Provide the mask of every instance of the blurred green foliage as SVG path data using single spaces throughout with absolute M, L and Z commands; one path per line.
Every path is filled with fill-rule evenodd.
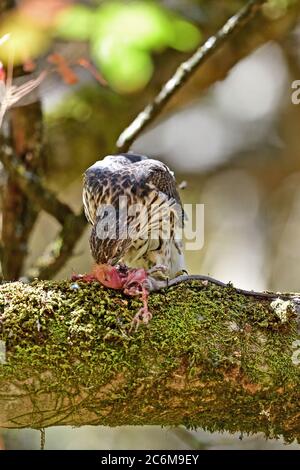
M 0 38 L 8 34 L 9 34 L 9 40 L 2 44 L 0 50 L 0 58 L 1 62 L 7 63 L 12 60 L 16 64 L 24 63 L 29 58 L 34 58 L 45 51 L 50 45 L 51 39 L 50 35 L 45 33 L 45 31 L 41 28 L 36 27 L 36 24 L 28 19 L 24 20 L 23 16 L 17 13 L 17 14 L 8 16 L 7 20 L 0 24 Z
M 124 1 L 118 0 L 106 1 L 89 5 L 79 2 L 64 5 L 57 9 L 55 0 L 49 0 L 45 2 L 33 2 L 31 7 L 24 10 L 22 3 L 8 15 L 0 24 L 0 38 L 10 32 L 10 40 L 0 46 L 0 60 L 7 64 L 12 56 L 15 64 L 25 63 L 29 60 L 51 52 L 51 41 L 56 38 L 68 41 L 83 41 L 89 44 L 90 55 L 100 72 L 106 79 L 110 87 L 120 93 L 136 92 L 144 88 L 153 75 L 153 56 L 169 47 L 182 52 L 190 51 L 198 46 L 201 40 L 201 32 L 197 26 L 184 18 L 184 8 L 180 9 L 181 13 L 166 8 L 161 2 L 141 0 Z M 229 1 L 224 11 L 224 4 L 215 0 L 210 2 L 199 0 L 201 13 L 207 15 L 208 4 L 213 4 L 214 18 L 219 26 L 218 14 L 226 17 L 238 10 L 244 2 Z M 287 8 L 298 0 L 268 0 L 263 10 L 268 17 L 275 19 L 286 13 Z M 188 7 L 188 1 L 184 4 Z M 173 8 L 177 8 L 174 2 Z
M 264 11 L 268 17 L 272 18 L 270 19 L 275 19 L 279 18 L 286 13 L 286 10 L 291 6 L 296 3 L 297 0 L 268 0 L 267 4 L 264 7 Z
M 198 28 L 174 13 L 167 10 L 160 5 L 150 2 L 134 2 L 130 3 L 112 2 L 106 2 L 97 8 L 93 9 L 83 5 L 75 5 L 65 10 L 60 14 L 56 23 L 56 36 L 69 40 L 85 40 L 90 42 L 92 58 L 112 87 L 121 92 L 133 92 L 144 87 L 152 76 L 153 68 L 152 53 L 161 51 L 167 47 L 171 47 L 179 51 L 189 51 L 197 46 L 201 38 L 201 34 Z

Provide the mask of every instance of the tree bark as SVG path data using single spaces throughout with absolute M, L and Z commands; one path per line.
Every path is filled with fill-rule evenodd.
M 15 1 L 13 0 L 0 0 L 0 15 L 7 13 L 8 10 L 15 7 Z
M 2 212 L 3 216 L 2 229 L 2 242 L 3 246 L 2 257 L 2 263 L 3 277 L 8 280 L 14 280 L 19 278 L 22 273 L 25 259 L 27 255 L 29 238 L 38 214 L 37 208 L 33 201 L 29 199 L 12 176 L 8 173 L 2 196 Z M 40 100 L 27 106 L 14 108 L 10 112 L 10 136 L 7 143 L 14 154 L 20 162 L 29 170 L 40 175 L 42 168 L 41 149 L 43 132 L 42 127 L 42 113 Z M 4 156 L 5 150 L 2 145 L 0 152 L 0 161 Z
M 9 280 L 14 280 L 19 278 L 22 273 L 24 262 L 27 255 L 28 241 L 32 230 L 38 215 L 37 209 L 30 199 L 25 195 L 13 177 L 8 172 L 1 197 L 2 201 L 2 222 L 0 256 L 3 277 Z M 36 174 L 40 174 L 42 170 L 43 164 L 41 157 L 41 152 L 43 133 L 43 128 L 41 102 L 37 97 L 35 102 L 29 105 L 21 107 L 17 107 L 10 110 L 7 122 L 9 130 L 5 132 L 6 145 L 11 151 L 26 168 Z M 0 0 L 0 15 L 1 19 L 17 6 L 15 0 Z M 23 67 L 19 65 L 15 67 L 13 73 L 14 77 L 24 75 Z M 1 141 L 0 160 L 5 152 Z
M 299 409 L 300 387 L 300 357 L 298 323 L 298 299 L 284 300 L 265 299 L 238 293 L 231 285 L 221 287 L 205 282 L 185 283 L 150 295 L 149 304 L 153 317 L 149 325 L 140 325 L 137 331 L 130 332 L 131 320 L 140 306 L 139 298 L 126 297 L 122 293 L 104 288 L 97 283 L 88 284 L 71 282 L 37 281 L 31 284 L 9 283 L 0 285 L 0 338 L 6 346 L 6 363 L 0 365 L 0 426 L 10 428 L 39 428 L 56 425 L 153 425 L 199 427 L 212 431 L 222 431 L 254 433 L 262 432 L 269 437 L 283 436 L 286 441 L 300 440 L 300 414 Z

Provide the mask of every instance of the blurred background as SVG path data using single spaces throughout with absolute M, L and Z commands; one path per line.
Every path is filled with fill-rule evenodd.
M 209 60 L 179 92 L 156 121 L 133 145 L 133 150 L 162 160 L 174 170 L 179 183 L 184 180 L 188 185 L 181 193 L 183 202 L 205 204 L 205 242 L 202 250 L 185 253 L 189 272 L 207 274 L 242 288 L 260 290 L 300 291 L 300 139 L 300 105 L 292 103 L 292 82 L 300 78 L 300 8 L 298 0 L 270 0 L 256 18 Z M 41 176 L 49 187 L 78 214 L 81 208 L 82 173 L 92 163 L 115 150 L 115 143 L 119 134 L 154 96 L 183 60 L 246 2 L 237 0 L 222 2 L 214 0 L 118 1 L 25 0 L 16 2 L 7 0 L 0 2 L 0 109 L 4 115 L 1 132 L 31 169 Z M 282 441 L 266 440 L 261 436 L 241 436 L 152 427 L 113 429 L 89 426 L 78 429 L 62 427 L 46 431 L 46 449 L 126 449 L 269 448 L 300 449 L 298 444 L 284 445 Z M 18 191 L 0 163 L 2 255 L 2 275 L 6 280 L 28 275 L 38 258 L 46 253 L 59 230 L 59 223 L 48 214 L 35 210 L 25 197 L 19 198 L 20 211 L 9 211 L 11 199 Z M 89 231 L 86 227 L 73 252 L 53 277 L 57 279 L 69 278 L 72 272 L 88 272 L 92 263 L 88 243 Z M 30 430 L 2 430 L 1 447 L 11 449 L 39 449 L 39 432 Z M 8 110 L 4 98 L 9 96 L 9 73 L 14 64 L 14 85 L 20 87 L 47 72 L 40 85 Z M 11 236 L 22 240 L 21 253 L 14 254 Z

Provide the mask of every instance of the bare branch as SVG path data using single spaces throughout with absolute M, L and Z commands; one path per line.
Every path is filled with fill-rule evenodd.
M 28 170 L 12 153 L 11 148 L 4 144 L 2 146 L 2 152 L 0 157 L 4 167 L 15 180 L 18 184 L 24 193 L 30 197 L 33 203 L 37 204 L 41 208 L 54 217 L 63 225 L 66 218 L 73 215 L 73 213 L 69 206 L 59 201 L 55 194 L 44 186 L 38 175 Z
M 72 214 L 66 218 L 61 230 L 57 236 L 45 250 L 43 255 L 38 258 L 32 267 L 28 270 L 27 277 L 30 279 L 36 278 L 45 279 L 51 279 L 64 265 L 67 261 L 74 253 L 74 248 L 87 225 L 87 222 L 83 211 L 78 215 Z
M 83 210 L 77 215 L 73 213 L 69 206 L 59 201 L 55 194 L 44 186 L 40 178 L 35 174 L 27 170 L 25 166 L 12 154 L 10 147 L 2 144 L 1 160 L 10 177 L 14 179 L 30 200 L 55 218 L 62 226 L 61 230 L 57 236 L 46 249 L 44 253 L 29 270 L 26 276 L 30 279 L 37 277 L 45 279 L 49 279 L 55 275 L 72 255 L 76 244 L 86 227 L 87 223 Z
M 174 74 L 171 78 L 162 88 L 158 94 L 154 99 L 152 103 L 148 104 L 145 108 L 123 132 L 119 137 L 117 143 L 117 147 L 119 151 L 123 152 L 128 150 L 134 141 L 150 123 L 151 123 L 167 104 L 174 95 L 206 60 L 213 54 L 243 26 L 252 19 L 256 12 L 266 0 L 252 0 L 235 15 L 230 18 L 221 29 L 217 32 L 215 36 L 210 37 L 204 44 L 199 47 L 193 55 L 179 66 Z

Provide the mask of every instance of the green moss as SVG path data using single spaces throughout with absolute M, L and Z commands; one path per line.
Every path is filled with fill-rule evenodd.
M 237 294 L 233 287 L 221 288 L 212 285 L 204 286 L 197 282 L 177 286 L 150 296 L 149 305 L 154 317 L 148 326 L 141 325 L 136 332 L 130 332 L 131 320 L 140 306 L 140 299 L 125 297 L 119 292 L 108 290 L 96 283 L 91 284 L 47 281 L 28 285 L 19 283 L 5 284 L 0 287 L 0 339 L 6 342 L 8 353 L 7 364 L 0 366 L 0 384 L 21 383 L 25 391 L 35 395 L 28 423 L 33 427 L 61 424 L 100 424 L 109 425 L 136 424 L 185 425 L 191 428 L 200 427 L 213 431 L 263 432 L 268 436 L 284 435 L 287 440 L 300 437 L 300 426 L 298 414 L 300 368 L 292 362 L 293 343 L 298 337 L 296 316 L 292 309 L 288 310 L 284 323 L 268 302 Z M 51 398 L 51 416 L 46 415 L 43 403 L 45 394 Z M 19 426 L 26 422 L 19 414 L 14 425 Z

